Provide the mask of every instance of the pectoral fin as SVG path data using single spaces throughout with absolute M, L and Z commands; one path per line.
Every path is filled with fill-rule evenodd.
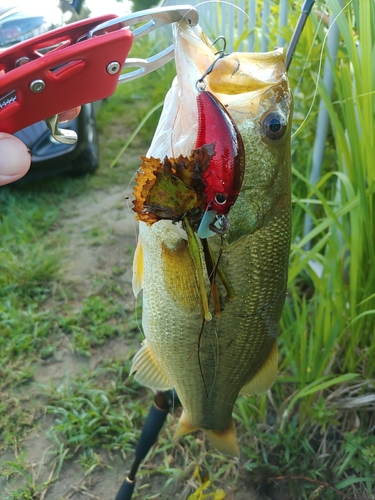
M 134 374 L 134 378 L 142 385 L 161 391 L 165 391 L 173 388 L 173 386 L 169 379 L 160 366 L 146 340 L 145 340 L 141 348 L 134 358 L 130 372 L 130 376 Z
M 133 263 L 133 270 L 132 287 L 134 295 L 137 296 L 140 291 L 143 287 L 143 272 L 144 268 L 143 257 L 143 248 L 139 237 L 138 241 L 134 256 Z
M 268 357 L 257 373 L 241 388 L 240 394 L 246 396 L 250 396 L 254 394 L 259 394 L 265 392 L 270 389 L 274 382 L 277 374 L 278 366 L 278 349 L 276 341 Z

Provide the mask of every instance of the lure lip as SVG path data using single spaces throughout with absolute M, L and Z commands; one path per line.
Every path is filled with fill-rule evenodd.
M 208 207 L 205 212 L 199 225 L 197 233 L 200 238 L 203 239 L 214 236 L 216 233 L 210 229 L 210 226 L 214 220 L 217 214 L 217 210 L 210 210 Z
M 218 210 L 212 209 L 212 205 L 213 204 L 209 205 L 204 214 L 198 227 L 197 234 L 202 239 L 206 239 L 213 236 L 217 234 L 224 236 L 228 230 L 229 225 L 228 216 L 225 214 L 218 213 Z

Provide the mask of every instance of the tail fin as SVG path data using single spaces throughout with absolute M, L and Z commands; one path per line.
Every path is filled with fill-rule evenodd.
M 205 430 L 205 431 L 210 442 L 218 451 L 224 454 L 236 457 L 239 457 L 239 450 L 235 425 L 232 419 L 229 429 L 223 431 L 219 431 Z M 176 440 L 187 434 L 200 430 L 198 427 L 191 425 L 184 411 L 183 411 L 176 430 L 172 438 Z
M 232 420 L 230 427 L 224 431 L 206 431 L 207 436 L 211 444 L 219 451 L 224 454 L 229 455 L 235 457 L 239 457 L 239 449 L 234 421 Z

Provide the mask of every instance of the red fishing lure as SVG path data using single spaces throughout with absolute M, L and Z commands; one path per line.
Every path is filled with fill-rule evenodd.
M 236 125 L 225 108 L 210 91 L 202 91 L 197 94 L 198 116 L 198 133 L 196 143 L 196 148 L 209 144 L 214 143 L 215 153 L 211 159 L 210 164 L 203 176 L 206 186 L 205 192 L 207 199 L 207 210 L 215 210 L 218 214 L 226 215 L 235 202 L 240 191 L 244 176 L 245 156 L 242 138 Z

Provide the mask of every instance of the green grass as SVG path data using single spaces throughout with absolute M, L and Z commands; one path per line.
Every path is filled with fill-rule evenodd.
M 0 372 L 4 387 L 13 382 L 23 381 L 30 376 L 28 356 L 48 343 L 47 337 L 53 328 L 53 322 L 50 312 L 41 310 L 40 306 L 49 295 L 51 282 L 58 273 L 59 263 L 59 254 L 56 250 L 54 238 L 48 235 L 48 231 L 56 221 L 58 213 L 54 207 L 50 207 L 46 199 L 41 196 L 37 204 L 30 196 L 22 197 L 5 189 L 0 191 L 1 219 L 0 234 L 1 238 L 0 259 L 0 353 Z
M 283 366 L 291 368 L 290 358 L 297 359 L 297 348 L 300 356 L 300 363 L 295 365 L 293 376 L 300 382 L 301 388 L 328 375 L 338 377 L 342 374 L 356 373 L 365 379 L 371 378 L 374 372 L 374 343 L 375 279 L 374 268 L 371 264 L 374 255 L 375 231 L 374 209 L 375 191 L 373 164 L 367 159 L 374 154 L 373 125 L 373 106 L 375 82 L 371 71 L 371 49 L 375 42 L 373 29 L 374 9 L 370 4 L 362 5 L 356 24 L 363 36 L 359 38 L 357 32 L 350 29 L 358 3 L 354 2 L 338 18 L 342 41 L 334 74 L 335 81 L 333 102 L 328 99 L 323 86 L 319 80 L 319 94 L 323 99 L 331 118 L 332 130 L 327 157 L 331 162 L 324 165 L 323 175 L 315 187 L 308 182 L 309 170 L 305 165 L 296 164 L 293 171 L 299 186 L 305 185 L 303 200 L 295 190 L 295 212 L 299 222 L 305 212 L 309 212 L 313 219 L 314 226 L 311 232 L 303 237 L 300 225 L 295 224 L 289 277 L 291 290 L 283 319 L 283 329 L 289 334 L 284 336 L 288 353 Z M 294 348 L 288 340 L 296 322 L 298 326 L 296 333 L 300 339 Z M 306 283 L 313 290 L 312 297 L 307 297 L 301 289 L 301 281 Z M 335 16 L 341 11 L 337 3 L 333 0 L 330 5 Z M 321 272 L 317 274 L 312 265 L 313 262 L 320 264 Z M 311 242 L 311 250 L 305 251 L 305 244 Z M 358 50 L 358 43 L 361 48 L 361 56 Z
M 65 388 L 51 388 L 47 395 L 48 401 L 47 412 L 55 415 L 54 438 L 63 444 L 61 452 L 68 458 L 79 452 L 84 454 L 80 460 L 87 456 L 92 456 L 93 450 L 103 447 L 113 451 L 130 452 L 134 449 L 145 415 L 144 398 L 140 399 L 139 388 L 135 382 L 130 378 L 122 360 L 114 363 L 113 360 L 105 362 L 95 374 L 88 373 L 69 382 Z
M 319 74 L 320 63 L 326 58 L 325 27 L 312 16 L 300 41 L 289 75 L 295 94 L 293 157 L 293 230 L 288 293 L 281 323 L 279 377 L 270 394 L 238 400 L 234 411 L 242 455 L 240 473 L 237 462 L 207 451 L 201 435 L 189 436 L 177 444 L 170 441 L 177 418 L 172 416 L 139 474 L 139 489 L 134 498 L 151 499 L 157 491 L 168 492 L 176 483 L 197 491 L 201 482 L 195 471 L 198 464 L 210 473 L 212 495 L 228 484 L 252 485 L 272 497 L 276 490 L 302 500 L 370 499 L 375 497 L 374 375 L 375 361 L 375 163 L 374 107 L 375 89 L 373 57 L 375 46 L 375 4 L 353 0 L 338 18 L 341 36 L 338 57 L 334 70 L 334 96 L 329 100 Z M 129 460 L 150 402 L 149 394 L 127 377 L 132 348 L 121 363 L 118 359 L 102 359 L 96 368 L 41 389 L 30 384 L 37 364 L 53 357 L 65 337 L 76 354 L 90 358 L 94 350 L 117 338 L 137 339 L 138 310 L 134 316 L 123 309 L 124 293 L 116 278 L 124 269 L 115 265 L 107 275 L 92 277 L 92 292 L 85 296 L 74 288 L 63 287 L 60 268 L 66 237 L 59 229 L 59 219 L 65 214 L 66 201 L 77 199 L 86 193 L 122 185 L 126 188 L 139 164 L 139 155 L 146 152 L 160 113 L 159 106 L 172 79 L 173 69 L 171 64 L 156 75 L 119 87 L 114 97 L 103 104 L 99 117 L 103 163 L 97 174 L 79 179 L 52 179 L 15 189 L 0 189 L 0 378 L 1 382 L 0 415 L 1 449 L 16 450 L 18 459 L 0 462 L 0 478 L 14 481 L 13 491 L 5 499 L 35 499 L 63 474 L 63 467 L 73 461 L 87 478 L 112 466 L 102 450 Z M 48 483 L 36 485 L 29 466 L 22 461 L 22 439 L 40 424 L 45 406 L 54 423 L 49 433 L 55 472 Z M 319 99 L 323 98 L 331 119 L 321 179 L 314 187 L 309 181 Z M 89 245 L 99 247 L 110 243 L 111 233 L 98 225 L 83 235 Z M 152 108 L 156 108 L 124 152 L 119 153 Z M 311 233 L 303 235 L 303 223 L 306 212 L 314 219 Z M 288 40 L 299 13 L 298 7 L 283 33 Z M 327 2 L 335 16 L 340 11 L 337 0 Z M 313 271 L 318 263 L 321 273 Z

